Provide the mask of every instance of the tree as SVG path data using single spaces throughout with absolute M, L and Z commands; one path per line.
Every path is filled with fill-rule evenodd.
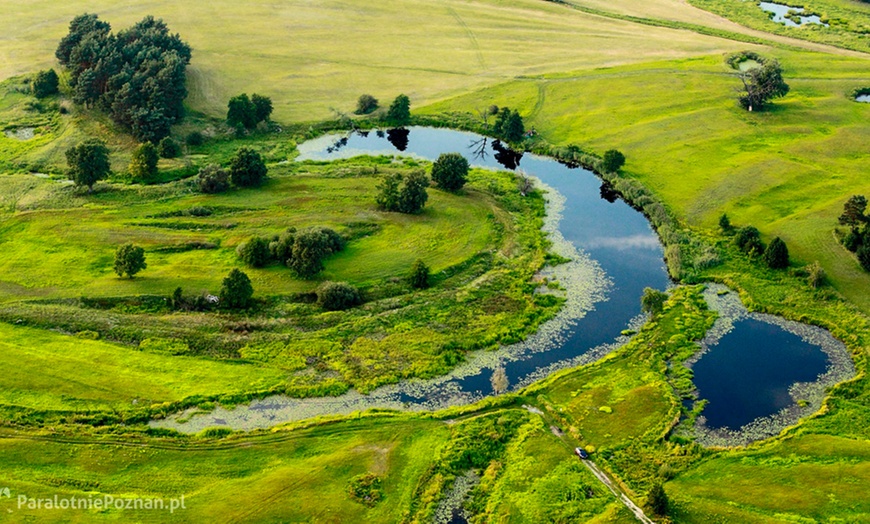
M 503 138 L 507 129 L 508 122 L 512 114 L 511 109 L 504 107 L 498 111 L 492 130 L 494 136 L 498 138 Z
M 862 195 L 852 195 L 844 205 L 844 212 L 839 218 L 839 224 L 856 227 L 864 223 L 868 222 L 868 217 L 864 215 L 867 207 L 867 199 Z
M 334 311 L 345 310 L 358 305 L 362 303 L 361 296 L 357 288 L 345 282 L 326 282 L 317 289 L 317 302 L 320 307 L 329 311 Z
M 524 124 L 522 118 L 516 110 L 511 112 L 510 116 L 507 120 L 504 130 L 503 138 L 509 142 L 516 143 L 521 141 L 525 134 Z
M 416 171 L 407 176 L 400 192 L 398 210 L 403 213 L 410 214 L 416 214 L 422 211 L 428 199 L 428 194 L 426 189 L 429 185 L 429 180 L 422 172 Z
M 268 122 L 273 110 L 273 106 L 271 98 L 254 93 L 251 97 L 251 102 L 253 105 L 254 111 L 255 125 L 260 122 Z
M 231 98 L 228 103 L 227 122 L 231 127 L 250 129 L 257 125 L 257 121 L 256 108 L 251 100 L 246 93 Z
M 826 275 L 824 270 L 819 262 L 815 261 L 806 268 L 807 274 L 808 274 L 807 279 L 809 285 L 814 288 L 818 288 L 825 284 L 826 279 Z
M 491 383 L 493 391 L 496 395 L 503 393 L 509 388 L 509 381 L 505 369 L 500 363 L 494 370 L 491 379 Z
M 311 278 L 324 269 L 323 259 L 341 249 L 340 235 L 327 228 L 312 227 L 301 231 L 295 234 L 290 258 L 286 261 L 287 265 L 303 278 Z
M 763 109 L 768 100 L 785 96 L 789 91 L 789 87 L 782 78 L 782 69 L 777 60 L 764 60 L 761 66 L 747 70 L 739 75 L 744 87 L 744 94 L 739 97 L 740 105 L 750 111 Z
M 376 201 L 378 208 L 384 211 L 394 212 L 399 210 L 399 202 L 400 192 L 399 188 L 402 178 L 400 174 L 386 174 L 377 186 L 378 194 Z
M 52 68 L 44 71 L 39 71 L 32 80 L 31 87 L 33 95 L 37 98 L 43 98 L 58 93 L 59 81 L 57 73 Z
M 237 248 L 237 254 L 242 261 L 250 267 L 259 268 L 263 267 L 269 263 L 271 259 L 270 244 L 268 240 L 261 237 L 253 236 L 247 241 L 240 244 Z
M 469 169 L 469 163 L 460 153 L 445 153 L 440 155 L 432 167 L 431 176 L 438 187 L 446 191 L 455 192 L 462 188 L 466 182 Z
M 650 490 L 647 497 L 647 506 L 656 516 L 666 516 L 668 512 L 669 502 L 667 495 L 662 485 L 657 483 Z
M 145 183 L 151 182 L 155 179 L 158 172 L 157 166 L 159 159 L 157 148 L 151 142 L 145 142 L 136 149 L 133 154 L 128 169 L 134 181 Z
M 760 238 L 760 232 L 754 226 L 746 226 L 738 230 L 734 238 L 735 245 L 743 252 L 752 255 L 760 255 L 764 250 L 764 246 Z
M 267 173 L 267 168 L 260 154 L 251 148 L 247 147 L 241 147 L 231 161 L 230 168 L 230 173 L 233 184 L 240 187 L 253 187 L 261 184 L 265 178 Z
M 105 144 L 102 140 L 91 138 L 66 151 L 66 157 L 69 169 L 68 174 L 69 178 L 74 181 L 76 186 L 87 186 L 91 190 L 97 181 L 105 179 L 110 173 L 109 151 Z
M 789 255 L 787 247 L 784 241 L 777 237 L 772 240 L 763 253 L 763 259 L 768 266 L 773 269 L 782 269 L 788 267 L 789 263 Z
M 197 182 L 197 186 L 201 192 L 210 194 L 223 192 L 230 188 L 230 175 L 227 170 L 216 164 L 210 164 L 200 169 L 198 173 Z
M 179 157 L 182 152 L 181 146 L 174 140 L 168 136 L 159 141 L 158 150 L 160 157 L 169 159 Z
M 647 287 L 644 290 L 641 300 L 642 311 L 650 315 L 654 318 L 660 314 L 663 310 L 663 307 L 668 297 L 666 293 L 652 288 Z
M 601 164 L 602 170 L 606 173 L 617 173 L 625 163 L 625 157 L 619 150 L 612 149 L 605 152 Z
M 733 232 L 733 227 L 727 214 L 723 213 L 719 220 L 719 226 L 722 232 L 726 234 Z
M 140 271 L 147 268 L 144 251 L 143 247 L 134 246 L 131 242 L 120 247 L 116 250 L 114 266 L 114 270 L 120 278 L 125 275 L 131 279 Z
M 430 269 L 422 260 L 418 259 L 412 266 L 408 279 L 409 284 L 415 289 L 426 289 L 430 287 Z
M 393 101 L 388 111 L 386 118 L 387 122 L 393 125 L 398 126 L 407 125 L 410 121 L 410 100 L 406 95 L 401 94 Z
M 226 308 L 235 309 L 243 309 L 249 306 L 253 292 L 252 284 L 248 276 L 243 272 L 238 269 L 233 269 L 223 281 L 219 296 L 221 304 Z
M 862 268 L 866 271 L 870 272 L 870 243 L 864 242 L 858 249 L 856 253 L 859 262 Z
M 378 108 L 379 104 L 378 100 L 371 95 L 367 94 L 363 94 L 358 98 L 355 114 L 361 115 L 370 114 Z

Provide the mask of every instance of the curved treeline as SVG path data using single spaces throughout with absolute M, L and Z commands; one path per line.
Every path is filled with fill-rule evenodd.
M 71 20 L 69 33 L 62 39 L 56 52 L 56 57 L 70 72 L 70 86 L 73 90 L 73 98 L 76 103 L 98 107 L 106 111 L 117 122 L 128 128 L 139 140 L 155 142 L 169 135 L 171 125 L 183 116 L 183 101 L 187 94 L 185 83 L 186 68 L 191 58 L 191 49 L 177 34 L 171 35 L 164 21 L 148 16 L 130 28 L 112 34 L 110 24 L 101 20 L 95 14 L 83 14 Z

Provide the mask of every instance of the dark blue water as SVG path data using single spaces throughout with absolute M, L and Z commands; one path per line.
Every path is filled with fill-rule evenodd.
M 567 197 L 560 228 L 564 238 L 596 260 L 612 281 L 605 300 L 598 303 L 571 331 L 565 344 L 551 351 L 531 354 L 522 360 L 505 363 L 505 370 L 510 381 L 514 384 L 541 368 L 580 355 L 603 344 L 612 343 L 640 312 L 640 298 L 645 287 L 664 289 L 670 284 L 663 260 L 663 250 L 656 235 L 643 215 L 601 189 L 602 182 L 592 171 L 564 165 L 549 158 L 511 152 L 497 142 L 474 134 L 442 129 L 412 127 L 405 132 L 372 132 L 344 137 L 324 137 L 309 144 L 300 160 L 331 160 L 361 155 L 407 154 L 433 161 L 444 152 L 458 152 L 464 155 L 473 166 L 495 169 L 520 169 L 527 174 L 535 176 Z M 456 381 L 464 391 L 492 394 L 490 371 Z M 405 401 L 414 403 L 417 399 L 406 396 Z
M 784 330 L 779 326 L 753 319 L 746 319 L 735 322 L 733 330 L 727 334 L 694 365 L 694 382 L 699 392 L 699 397 L 709 402 L 703 411 L 708 427 L 738 429 L 757 418 L 770 415 L 794 403 L 788 391 L 790 386 L 797 382 L 812 382 L 827 369 L 828 358 L 818 347 L 805 342 L 798 336 Z

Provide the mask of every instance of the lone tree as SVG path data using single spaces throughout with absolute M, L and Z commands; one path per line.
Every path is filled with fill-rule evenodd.
M 746 226 L 738 230 L 734 238 L 735 245 L 742 251 L 752 256 L 763 254 L 764 246 L 760 238 L 760 232 L 754 226 Z
M 775 237 L 764 251 L 763 258 L 765 263 L 772 269 L 782 269 L 788 267 L 789 263 L 789 254 L 785 242 L 778 237 Z
M 723 213 L 719 220 L 719 226 L 722 232 L 726 234 L 729 234 L 733 232 L 733 227 L 727 214 Z
M 234 184 L 240 187 L 252 187 L 260 185 L 266 177 L 267 172 L 267 168 L 263 159 L 260 154 L 251 148 L 247 147 L 241 147 L 231 161 L 230 168 L 231 179 Z
M 138 147 L 132 155 L 128 169 L 134 181 L 145 183 L 151 182 L 155 179 L 158 172 L 157 166 L 159 159 L 157 148 L 151 142 L 145 142 Z
M 422 212 L 428 197 L 427 188 L 430 182 L 423 172 L 417 171 L 408 175 L 400 192 L 398 210 L 403 213 L 410 214 L 416 214 Z
M 378 194 L 376 201 L 378 208 L 384 211 L 394 212 L 399 210 L 399 204 L 400 192 L 399 188 L 402 178 L 400 174 L 386 174 L 377 186 Z
M 408 280 L 409 284 L 416 289 L 426 289 L 430 287 L 430 269 L 422 260 L 418 259 L 412 266 Z
M 388 111 L 386 118 L 387 122 L 392 125 L 399 126 L 408 124 L 410 121 L 410 100 L 405 94 L 400 94 L 392 103 Z
M 752 68 L 739 75 L 744 87 L 744 93 L 738 98 L 742 107 L 750 111 L 757 110 L 762 110 L 767 102 L 775 98 L 780 98 L 786 95 L 790 89 L 782 77 L 782 69 L 777 60 L 764 60 L 760 67 Z
M 267 239 L 260 237 L 254 236 L 247 241 L 240 244 L 237 248 L 237 254 L 242 261 L 250 267 L 259 268 L 266 266 L 269 262 L 271 258 L 270 244 Z
M 373 112 L 378 108 L 379 104 L 378 100 L 371 95 L 367 94 L 363 94 L 358 98 L 355 114 L 362 115 L 369 114 Z
M 201 192 L 210 194 L 215 193 L 220 193 L 226 191 L 230 186 L 230 175 L 227 170 L 216 164 L 210 164 L 200 169 L 197 178 L 197 184 Z
M 91 190 L 97 181 L 105 179 L 110 173 L 109 151 L 104 141 L 95 138 L 91 138 L 66 151 L 66 157 L 69 169 L 68 174 L 69 178 L 74 181 L 76 186 L 87 186 Z
M 253 292 L 253 288 L 249 277 L 243 272 L 238 269 L 233 269 L 223 281 L 219 296 L 221 304 L 225 307 L 232 309 L 243 309 L 249 306 Z
M 521 141 L 525 132 L 523 121 L 518 111 L 503 107 L 498 112 L 493 128 L 493 135 L 508 142 L 515 143 Z
M 59 81 L 57 73 L 52 68 L 44 71 L 39 71 L 32 80 L 31 87 L 33 95 L 37 98 L 43 98 L 58 93 Z
M 867 199 L 862 195 L 852 195 L 844 205 L 844 209 L 843 213 L 839 218 L 839 224 L 856 227 L 864 223 L 868 222 L 868 218 L 865 214 L 867 206 Z
M 649 509 L 657 516 L 666 516 L 668 512 L 669 501 L 665 491 L 661 484 L 655 484 L 648 493 L 646 504 Z
M 438 187 L 446 191 L 455 192 L 461 189 L 466 184 L 469 168 L 469 163 L 460 153 L 445 153 L 440 155 L 432 167 L 431 176 Z
M 114 270 L 119 277 L 126 276 L 131 279 L 140 271 L 147 268 L 145 258 L 144 249 L 129 243 L 119 247 L 116 251 L 114 266 Z
M 362 303 L 361 295 L 356 287 L 344 282 L 326 282 L 317 289 L 317 302 L 320 307 L 329 311 L 334 311 L 345 310 L 358 305 Z
M 644 290 L 641 300 L 642 311 L 650 315 L 654 318 L 658 316 L 663 311 L 663 307 L 668 297 L 666 293 L 652 288 L 647 287 Z
M 601 164 L 602 170 L 607 173 L 616 173 L 625 165 L 625 157 L 619 150 L 612 149 L 605 152 Z

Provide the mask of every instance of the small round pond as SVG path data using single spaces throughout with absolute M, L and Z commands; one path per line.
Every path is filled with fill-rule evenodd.
M 339 397 L 299 399 L 275 396 L 231 409 L 219 407 L 210 413 L 185 412 L 150 424 L 192 433 L 215 425 L 247 430 L 323 415 L 342 414 L 373 408 L 412 410 L 437 409 L 471 403 L 493 393 L 491 381 L 494 368 L 504 366 L 512 390 L 525 386 L 558 370 L 596 360 L 628 340 L 621 332 L 637 328 L 642 319 L 639 300 L 645 287 L 664 289 L 670 285 L 663 259 L 663 248 L 644 216 L 623 202 L 591 171 L 559 163 L 552 159 L 512 151 L 496 140 L 474 134 L 446 129 L 412 128 L 324 136 L 299 145 L 300 161 L 329 161 L 361 155 L 409 156 L 434 161 L 441 153 L 460 152 L 475 166 L 493 169 L 519 170 L 537 179 L 538 185 L 548 192 L 548 215 L 545 227 L 553 241 L 553 250 L 572 261 L 547 270 L 547 276 L 560 282 L 567 292 L 567 304 L 561 313 L 524 342 L 492 352 L 478 352 L 447 376 L 429 380 L 413 380 L 379 388 L 367 395 L 352 391 Z M 736 334 L 748 329 L 747 338 L 763 337 L 754 348 L 778 346 L 777 357 L 750 361 L 754 367 L 779 367 L 779 359 L 795 358 L 792 352 L 814 354 L 812 374 L 823 373 L 828 357 L 812 342 L 793 344 L 787 333 L 758 333 L 749 323 L 733 329 Z M 722 361 L 708 366 L 731 381 L 743 378 L 748 355 L 725 351 Z M 783 399 L 776 396 L 776 403 L 756 396 L 754 405 L 734 409 L 743 415 L 729 424 L 777 412 L 783 405 Z M 807 373 L 800 366 L 791 366 L 775 376 L 774 388 L 786 387 L 806 379 Z M 730 399 L 724 390 L 714 403 L 738 406 L 744 400 Z M 769 375 L 760 373 L 757 379 L 760 388 Z M 700 393 L 715 392 L 708 385 Z

